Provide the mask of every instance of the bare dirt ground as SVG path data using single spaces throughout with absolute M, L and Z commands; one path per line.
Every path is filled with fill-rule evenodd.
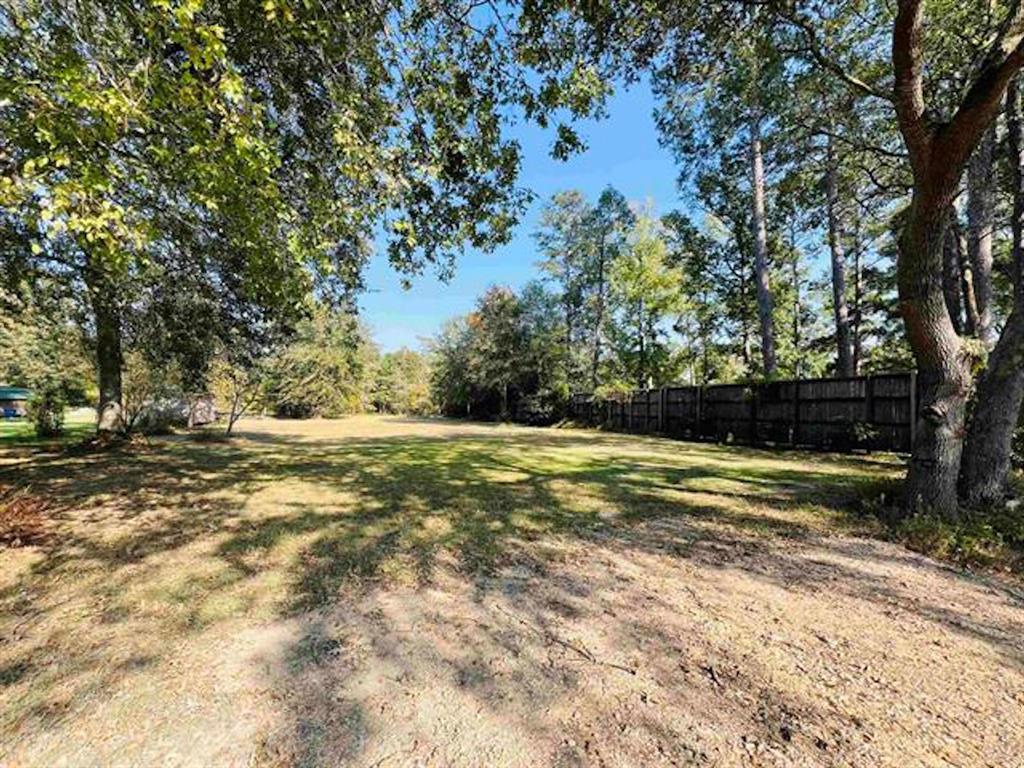
M 872 525 L 849 511 L 899 471 L 892 461 L 764 452 L 595 433 L 362 417 L 336 422 L 247 422 L 233 444 L 161 440 L 126 454 L 76 455 L 7 451 L 5 473 L 56 503 L 51 544 L 0 551 L 0 766 L 1023 766 L 1024 757 L 1024 586 L 960 572 L 871 537 Z

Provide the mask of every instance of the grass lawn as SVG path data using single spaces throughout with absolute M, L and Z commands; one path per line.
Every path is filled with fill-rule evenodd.
M 61 452 L 0 437 L 0 482 L 24 485 L 51 504 L 52 538 L 44 545 L 0 552 L 0 764 L 317 766 L 792 765 L 1009 764 L 1024 751 L 1024 596 L 1014 585 L 956 571 L 876 538 L 881 529 L 863 510 L 891 491 L 902 467 L 894 458 L 779 453 L 574 430 L 546 430 L 404 418 L 359 417 L 337 421 L 243 420 L 231 442 L 169 437 L 103 453 Z
M 48 446 L 54 444 L 66 444 L 82 440 L 95 430 L 95 413 L 92 409 L 82 408 L 68 411 L 65 418 L 65 434 L 58 438 L 36 438 L 33 424 L 30 419 L 0 419 L 0 448 L 31 445 L 36 446 Z

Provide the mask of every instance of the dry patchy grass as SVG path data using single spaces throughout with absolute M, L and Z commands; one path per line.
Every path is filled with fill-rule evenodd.
M 178 436 L 97 454 L 7 450 L 4 475 L 47 495 L 58 512 L 49 544 L 0 553 L 0 760 L 22 765 L 415 765 L 1003 765 L 1024 749 L 1021 596 L 1011 585 L 964 575 L 864 535 L 879 532 L 871 517 L 857 514 L 862 503 L 889 490 L 900 467 L 891 459 L 785 454 L 605 434 L 363 416 L 336 422 L 243 421 L 231 442 L 199 442 Z

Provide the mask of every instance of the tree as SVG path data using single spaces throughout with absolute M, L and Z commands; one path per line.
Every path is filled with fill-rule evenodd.
M 608 306 L 608 287 L 610 271 L 620 256 L 628 247 L 627 236 L 635 224 L 636 218 L 622 194 L 611 187 L 605 187 L 589 215 L 589 236 L 592 240 L 586 272 L 588 284 L 587 310 L 590 339 L 590 382 L 592 390 L 597 388 L 602 363 Z
M 548 76 L 539 88 L 515 59 L 502 9 L 483 17 L 473 6 L 454 10 L 423 3 L 373 4 L 195 0 L 123 3 L 28 0 L 0 8 L 0 208 L 17 233 L 4 265 L 61 281 L 86 298 L 98 366 L 100 430 L 117 431 L 121 425 L 125 314 L 154 280 L 169 278 L 185 261 L 199 270 L 207 284 L 228 286 L 241 297 L 292 323 L 315 284 L 319 296 L 358 287 L 370 239 L 384 223 L 390 260 L 404 274 L 415 274 L 432 263 L 445 274 L 462 246 L 487 248 L 506 240 L 527 196 L 516 184 L 519 147 L 503 136 L 502 126 L 514 112 L 546 125 L 555 111 L 587 115 L 604 91 L 580 66 Z M 555 149 L 562 156 L 580 143 L 563 125 Z
M 910 157 L 914 186 L 906 224 L 900 239 L 898 278 L 901 308 L 917 364 L 922 394 L 922 409 L 906 484 L 909 509 L 924 509 L 952 519 L 957 513 L 957 488 L 971 379 L 962 342 L 953 326 L 941 287 L 943 242 L 949 212 L 959 179 L 970 157 L 997 115 L 1008 84 L 1024 62 L 1024 11 L 1019 2 L 1012 2 L 985 56 L 973 70 L 967 89 L 948 117 L 942 119 L 929 112 L 924 90 L 925 50 L 923 0 L 900 0 L 892 34 L 894 100 L 899 126 Z
M 273 354 L 267 365 L 265 397 L 268 405 L 277 415 L 291 418 L 332 417 L 365 411 L 370 403 L 372 382 L 371 375 L 377 355 L 376 349 L 366 330 L 351 311 L 337 310 L 318 305 L 313 308 L 310 318 L 299 323 L 294 337 Z
M 565 355 L 570 367 L 570 374 L 576 381 L 582 377 L 586 368 L 585 352 L 593 348 L 593 341 L 588 342 L 584 334 L 594 331 L 585 321 L 584 314 L 590 286 L 588 268 L 598 245 L 592 241 L 590 229 L 595 213 L 593 208 L 578 191 L 568 191 L 555 194 L 542 210 L 539 227 L 534 236 L 542 256 L 540 267 L 556 287 L 562 304 L 564 337 L 562 341 Z M 598 276 L 599 283 L 603 290 L 603 276 Z
M 1001 499 L 1006 492 L 1011 466 L 1013 435 L 1018 426 L 1024 394 L 1024 123 L 1024 115 L 1018 78 L 1011 82 L 1006 97 L 1006 110 L 1008 134 L 1007 151 L 1011 175 L 1013 200 L 1011 219 L 1012 236 L 1011 271 L 1013 286 L 1013 301 L 1009 317 L 978 384 L 974 410 L 966 440 L 962 478 L 964 496 L 970 504 L 991 504 Z
M 522 318 L 522 308 L 515 294 L 507 288 L 492 287 L 478 301 L 476 310 L 468 316 L 468 324 L 473 334 L 469 352 L 469 365 L 474 374 L 478 389 L 490 395 L 497 395 L 500 405 L 498 415 L 502 418 L 509 418 L 512 392 L 521 378 L 520 361 L 525 350 L 527 337 Z
M 59 389 L 61 400 L 73 405 L 86 405 L 93 397 L 93 367 L 81 333 L 75 325 L 74 303 L 55 290 L 52 284 L 40 283 L 32 287 L 23 284 L 15 291 L 0 291 L 0 383 L 34 389 Z
M 771 30 L 760 24 L 748 24 L 746 33 L 728 41 L 719 51 L 702 53 L 699 65 L 682 68 L 674 61 L 655 70 L 655 89 L 663 101 L 657 119 L 663 142 L 671 148 L 684 168 L 691 166 L 695 169 L 699 185 L 706 190 L 724 173 L 740 174 L 746 189 L 746 213 L 743 225 L 748 226 L 753 268 L 752 288 L 756 303 L 762 369 L 765 376 L 775 375 L 778 362 L 768 225 L 770 218 L 766 161 L 775 137 L 774 104 L 782 96 L 785 86 L 784 60 L 772 45 Z M 741 169 L 734 159 L 738 154 L 746 157 L 746 165 Z
M 912 183 L 899 240 L 897 283 L 901 313 L 919 374 L 921 408 L 906 484 L 906 511 L 922 510 L 953 519 L 958 513 L 957 488 L 966 422 L 966 405 L 973 381 L 966 348 L 954 327 L 943 288 L 944 247 L 950 211 L 965 167 L 999 112 L 1006 87 L 1024 63 L 1024 9 L 1018 0 L 996 6 L 987 14 L 974 3 L 931 4 L 928 24 L 924 0 L 898 0 L 894 17 L 886 3 L 766 3 L 749 12 L 741 2 L 702 4 L 700 14 L 688 3 L 653 5 L 643 3 L 611 5 L 536 3 L 527 13 L 531 32 L 544 43 L 601 64 L 604 75 L 617 68 L 627 80 L 644 71 L 666 72 L 673 80 L 694 82 L 693 72 L 708 72 L 707 57 L 725 50 L 724 29 L 735 35 L 736 24 L 723 23 L 723 19 L 751 21 L 762 29 L 780 24 L 793 32 L 797 44 L 785 46 L 789 54 L 846 84 L 860 98 L 882 104 L 894 114 L 903 147 L 881 149 L 896 158 L 906 155 Z M 644 18 L 642 30 L 633 21 Z
M 643 389 L 667 383 L 675 372 L 675 361 L 668 346 L 663 342 L 668 321 L 683 308 L 678 278 L 667 265 L 667 248 L 657 221 L 648 214 L 640 214 L 630 236 L 628 248 L 613 265 L 610 276 L 610 293 L 613 308 L 612 335 L 617 347 L 617 367 L 626 381 L 634 382 L 637 388 Z
M 210 389 L 219 411 L 226 415 L 225 436 L 231 436 L 236 422 L 258 404 L 262 398 L 264 385 L 264 374 L 262 366 L 256 360 L 246 364 L 230 355 L 224 354 L 213 359 L 209 375 Z
M 395 352 L 383 354 L 377 367 L 375 386 L 373 396 L 374 406 L 379 412 L 415 415 L 426 415 L 432 411 L 430 380 L 431 372 L 427 358 L 415 351 L 403 348 Z
M 450 416 L 468 416 L 472 414 L 475 392 L 469 364 L 469 349 L 471 341 L 470 327 L 466 316 L 448 320 L 429 344 L 428 351 L 430 362 L 432 399 L 441 413 Z

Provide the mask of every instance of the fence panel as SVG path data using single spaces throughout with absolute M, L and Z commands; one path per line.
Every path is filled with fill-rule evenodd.
M 655 433 L 685 439 L 819 448 L 837 451 L 866 450 L 910 451 L 914 434 L 913 418 L 917 410 L 916 377 L 914 373 L 891 373 L 846 378 L 776 381 L 753 384 L 730 384 L 699 386 L 674 386 L 653 390 L 638 390 L 617 399 L 597 399 L 586 393 L 573 394 L 570 403 L 571 416 L 586 424 L 645 434 Z

